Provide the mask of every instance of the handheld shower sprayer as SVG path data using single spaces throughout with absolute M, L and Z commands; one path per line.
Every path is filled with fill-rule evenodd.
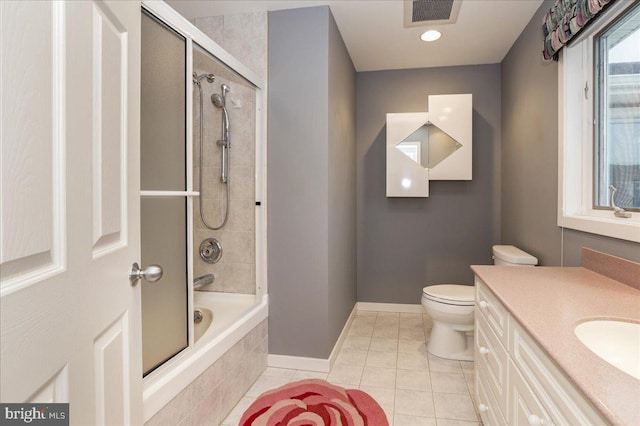
M 211 96 L 211 100 L 214 105 L 222 110 L 222 139 L 217 141 L 217 145 L 222 148 L 221 173 L 221 182 L 227 183 L 229 176 L 229 171 L 230 167 L 229 162 L 229 154 L 228 150 L 231 148 L 230 133 L 230 122 L 228 112 L 226 108 L 226 95 L 230 90 L 229 86 L 222 84 L 221 87 L 221 94 L 214 94 Z
M 217 230 L 222 228 L 226 223 L 228 218 L 230 197 L 229 193 L 230 189 L 228 184 L 226 184 L 226 206 L 223 220 L 219 226 L 213 226 L 208 223 L 205 217 L 204 210 L 204 203 L 203 196 L 204 192 L 203 181 L 203 172 L 204 144 L 203 137 L 204 133 L 203 128 L 204 115 L 203 110 L 203 93 L 201 82 L 204 78 L 209 83 L 213 83 L 215 80 L 215 75 L 211 73 L 204 73 L 198 76 L 196 72 L 193 72 L 192 77 L 193 84 L 197 86 L 199 94 L 200 114 L 199 126 L 200 156 L 199 179 L 199 201 L 200 216 L 203 223 L 206 228 L 212 230 Z M 223 166 L 225 163 L 226 148 L 223 148 Z M 223 182 L 227 183 L 226 176 L 226 169 L 223 173 L 224 178 Z M 224 106 L 224 99 L 222 99 L 222 103 Z
M 230 91 L 229 87 L 223 83 L 221 86 L 222 90 L 222 94 L 213 94 L 211 97 L 212 103 L 218 108 L 222 109 L 223 115 L 222 141 L 218 141 L 219 146 L 222 143 L 226 144 L 227 147 L 230 148 L 230 140 L 229 136 L 230 128 L 230 123 L 227 109 L 226 108 L 226 93 Z

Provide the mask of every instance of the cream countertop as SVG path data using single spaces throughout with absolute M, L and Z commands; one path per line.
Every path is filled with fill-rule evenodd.
M 608 364 L 583 345 L 574 334 L 574 328 L 578 323 L 591 319 L 621 319 L 640 322 L 640 291 L 631 287 L 582 267 L 524 267 L 502 266 L 471 266 L 474 272 L 503 304 L 510 313 L 535 340 L 566 376 L 605 419 L 613 424 L 640 425 L 640 381 Z

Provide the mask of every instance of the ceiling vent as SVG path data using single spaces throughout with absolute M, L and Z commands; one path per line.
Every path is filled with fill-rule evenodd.
M 462 1 L 463 0 L 404 0 L 404 26 L 409 27 L 424 26 L 446 24 L 451 24 L 456 22 Z

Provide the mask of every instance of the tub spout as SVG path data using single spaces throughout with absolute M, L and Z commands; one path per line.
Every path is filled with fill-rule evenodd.
M 214 274 L 207 274 L 202 276 L 201 276 L 194 279 L 193 284 L 193 290 L 197 290 L 206 285 L 210 284 L 214 282 L 215 278 Z

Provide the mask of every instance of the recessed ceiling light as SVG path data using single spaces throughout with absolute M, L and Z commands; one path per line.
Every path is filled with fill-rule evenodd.
M 434 41 L 440 38 L 441 37 L 441 33 L 439 31 L 435 30 L 429 30 L 425 32 L 419 37 L 424 41 Z

